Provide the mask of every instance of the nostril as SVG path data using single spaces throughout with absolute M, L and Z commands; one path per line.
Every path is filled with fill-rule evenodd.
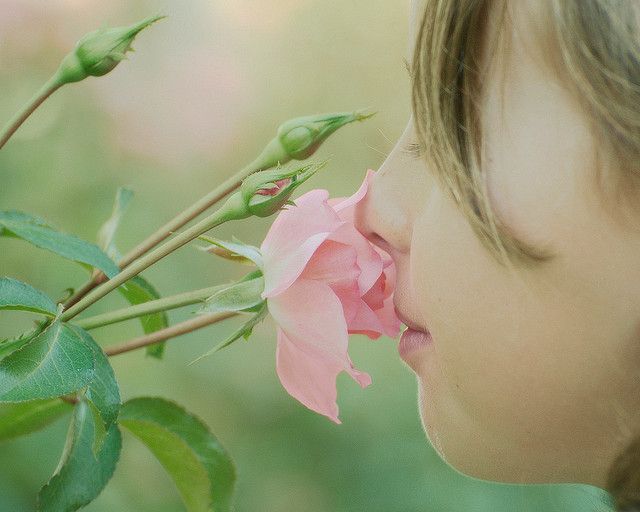
M 366 234 L 367 239 L 374 245 L 378 247 L 388 253 L 388 254 L 392 254 L 391 246 L 385 239 L 373 231 L 372 233 Z

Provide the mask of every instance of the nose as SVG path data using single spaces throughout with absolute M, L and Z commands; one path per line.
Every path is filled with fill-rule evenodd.
M 358 230 L 371 242 L 387 252 L 393 257 L 408 253 L 410 249 L 414 219 L 425 200 L 426 170 L 423 162 L 407 154 L 404 148 L 412 141 L 413 129 L 413 118 L 411 118 L 400 138 L 372 179 L 365 198 L 357 204 L 354 215 L 354 222 Z

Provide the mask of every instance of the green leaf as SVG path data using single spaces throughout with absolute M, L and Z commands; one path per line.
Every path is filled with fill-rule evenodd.
M 87 385 L 94 376 L 95 357 L 92 348 L 85 343 L 73 329 L 57 320 L 32 340 L 0 361 L 0 402 L 12 402 L 60 396 L 77 390 Z
M 117 261 L 121 258 L 114 241 L 115 234 L 129 203 L 133 196 L 133 191 L 127 188 L 120 187 L 117 192 L 111 217 L 102 226 L 98 235 L 98 244 L 113 259 Z M 161 298 L 159 292 L 143 276 L 139 275 L 129 280 L 118 288 L 119 292 L 125 297 L 130 304 L 134 305 Z M 167 312 L 160 312 L 152 314 L 139 317 L 144 333 L 148 334 L 167 327 L 169 324 Z M 146 354 L 161 359 L 164 353 L 165 343 L 161 342 L 146 347 Z
M 123 296 L 133 305 L 143 303 L 152 300 L 160 299 L 160 295 L 154 287 L 144 278 L 139 274 L 122 285 L 118 289 Z M 167 313 L 163 311 L 139 317 L 143 329 L 146 334 L 168 327 L 169 322 Z M 161 359 L 164 353 L 165 343 L 163 342 L 146 347 L 146 354 Z
M 217 247 L 227 250 L 230 254 L 226 255 L 218 253 L 219 255 L 228 259 L 244 261 L 248 260 L 260 268 L 263 268 L 263 262 L 262 255 L 259 248 L 243 243 L 233 236 L 233 243 L 204 235 L 201 235 L 197 238 Z M 210 247 L 203 247 L 202 249 L 210 251 Z
M 98 232 L 98 244 L 106 253 L 111 259 L 118 260 L 118 255 L 114 242 L 114 237 L 124 214 L 133 196 L 133 191 L 125 187 L 119 187 L 117 191 L 111 216 L 101 227 Z
M 25 435 L 39 430 L 45 427 L 72 409 L 72 405 L 59 399 L 55 399 L 34 400 L 26 402 L 16 403 L 8 403 L 0 404 L 0 441 L 6 440 Z
M 85 396 L 95 408 L 102 425 L 96 425 L 98 429 L 96 436 L 96 449 L 99 447 L 103 439 L 103 435 L 108 432 L 112 424 L 116 422 L 121 404 L 121 399 L 119 389 L 114 372 L 108 360 L 101 347 L 96 343 L 88 332 L 77 326 L 71 325 L 72 328 L 78 336 L 92 351 L 95 361 L 94 375 L 87 388 Z
M 150 449 L 165 468 L 175 483 L 189 512 L 225 512 L 231 510 L 236 473 L 233 463 L 225 450 L 203 422 L 174 403 L 160 398 L 144 397 L 130 400 L 124 404 L 118 422 L 128 429 Z
M 46 328 L 46 323 L 42 322 L 36 327 L 29 331 L 21 334 L 17 337 L 7 338 L 0 340 L 0 360 L 24 345 L 41 333 Z
M 5 309 L 22 310 L 40 313 L 50 316 L 55 316 L 57 312 L 56 304 L 44 293 L 25 283 L 8 277 L 0 278 L 0 309 Z
M 60 232 L 38 217 L 14 210 L 0 211 L 0 236 L 7 236 L 20 238 L 40 248 L 48 250 L 68 259 L 78 262 L 86 266 L 98 268 L 104 272 L 110 278 L 117 274 L 120 270 L 116 264 L 101 250 L 95 245 L 72 235 Z
M 212 354 L 229 345 L 241 337 L 247 340 L 251 334 L 254 327 L 265 318 L 268 312 L 267 301 L 263 301 L 259 306 L 258 313 L 250 319 L 231 335 L 226 339 L 215 347 L 189 363 L 189 365 L 193 364 L 203 358 Z
M 51 479 L 39 492 L 37 511 L 42 512 L 71 512 L 77 510 L 94 500 L 104 488 L 114 472 L 121 450 L 121 435 L 117 424 L 112 424 L 97 455 L 93 451 L 95 430 L 94 417 L 87 402 L 81 400 L 75 407 L 74 415 L 68 432 L 67 439 L 62 456 L 57 469 Z
M 213 295 L 207 299 L 197 312 L 200 313 L 209 313 L 231 311 L 242 311 L 256 306 L 265 300 L 260 296 L 264 289 L 264 280 L 262 275 L 249 279 L 240 281 L 218 291 Z

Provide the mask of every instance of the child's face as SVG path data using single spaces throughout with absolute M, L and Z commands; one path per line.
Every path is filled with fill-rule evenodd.
M 504 105 L 501 111 L 498 56 L 486 79 L 487 94 L 481 106 L 483 127 L 489 157 L 487 175 L 494 208 L 518 237 L 535 245 L 547 242 L 558 256 L 546 265 L 512 274 L 490 257 L 451 198 L 431 176 L 426 164 L 402 151 L 415 138 L 411 119 L 400 139 L 376 174 L 367 197 L 356 214 L 359 229 L 393 256 L 399 276 L 394 300 L 399 311 L 412 322 L 432 333 L 434 345 L 408 355 L 405 362 L 417 375 L 421 416 L 429 439 L 445 460 L 466 475 L 495 481 L 528 483 L 573 482 L 603 486 L 607 468 L 639 423 L 636 411 L 640 411 L 640 339 L 638 325 L 640 302 L 640 234 L 615 223 L 599 205 L 596 187 L 592 182 L 594 141 L 575 101 L 538 63 L 532 29 L 526 23 L 537 16 L 535 0 L 514 4 L 514 26 L 519 30 L 511 46 L 511 58 L 506 68 Z M 416 33 L 422 3 L 413 6 L 412 33 Z

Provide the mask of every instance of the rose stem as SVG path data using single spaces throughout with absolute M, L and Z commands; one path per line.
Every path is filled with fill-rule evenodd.
M 105 349 L 106 356 L 112 356 L 127 352 L 163 341 L 184 334 L 188 333 L 228 318 L 240 314 L 237 312 L 225 312 L 221 313 L 204 314 L 199 316 L 157 331 L 149 334 L 134 338 L 122 344 Z
M 223 284 L 215 286 L 187 292 L 150 301 L 102 314 L 84 318 L 74 321 L 73 324 L 87 330 L 150 314 L 177 308 L 188 305 L 200 302 L 211 296 L 217 291 L 227 286 Z
M 183 226 L 227 195 L 237 189 L 246 177 L 256 171 L 260 169 L 262 154 L 253 162 L 229 178 L 195 203 L 179 214 L 135 247 L 119 261 L 119 265 L 122 270 L 138 258 L 163 241 L 175 231 Z M 94 273 L 93 277 L 65 302 L 65 308 L 69 308 L 75 304 L 94 288 L 106 280 L 106 275 L 99 271 Z
M 72 318 L 122 284 L 169 254 L 205 232 L 223 223 L 233 217 L 233 207 L 226 203 L 223 207 L 186 230 L 179 233 L 173 238 L 136 261 L 125 269 L 90 292 L 83 298 L 60 315 L 60 321 L 67 321 Z
M 0 133 L 0 150 L 30 115 L 53 93 L 64 84 L 56 73 L 52 76 L 21 110 L 17 112 L 14 116 L 4 127 Z

